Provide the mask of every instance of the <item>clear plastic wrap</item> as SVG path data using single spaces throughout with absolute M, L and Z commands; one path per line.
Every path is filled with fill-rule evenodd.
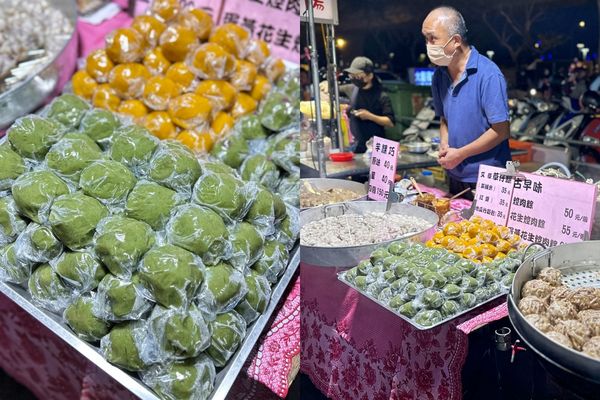
M 137 181 L 132 172 L 121 163 L 111 160 L 101 160 L 93 163 L 86 167 L 81 173 L 79 185 L 83 192 L 87 195 L 95 198 L 105 205 L 117 207 L 119 209 L 123 209 L 128 195 L 135 185 Z
M 139 266 L 139 278 L 141 283 L 149 292 L 153 300 L 165 307 L 182 307 L 190 304 L 202 282 L 204 273 L 204 267 L 200 258 L 189 251 L 173 245 L 168 244 L 163 246 L 153 248 L 144 256 Z
M 241 135 L 244 139 L 248 140 L 252 140 L 263 139 L 267 137 L 267 133 L 264 129 L 257 115 L 249 115 L 239 119 L 234 126 L 234 132 Z
M 273 163 L 290 174 L 295 175 L 299 175 L 300 171 L 300 157 L 299 159 L 300 145 L 299 132 L 294 126 L 292 128 L 273 137 L 269 142 L 267 153 Z
M 52 172 L 47 170 L 39 170 L 26 173 L 16 179 L 12 187 L 12 191 L 13 197 L 18 209 L 21 214 L 38 223 L 47 221 L 51 205 L 55 198 L 69 193 L 69 188 L 65 182 Z
M 239 271 L 235 269 L 228 263 L 223 262 L 214 266 L 206 267 L 205 276 L 205 280 L 197 297 L 197 303 L 199 308 L 204 314 L 208 320 L 214 319 L 214 314 L 222 314 L 234 309 L 239 302 L 244 298 L 248 290 L 243 274 Z
M 258 102 L 248 94 L 243 92 L 239 92 L 233 105 L 231 111 L 231 115 L 235 118 L 239 118 L 243 116 L 248 115 L 254 112 L 257 108 Z
M 147 52 L 144 57 L 143 61 L 143 65 L 149 70 L 152 75 L 157 76 L 164 75 L 167 71 L 170 66 L 171 66 L 171 62 L 165 57 L 160 47 L 156 47 L 152 50 Z
M 110 158 L 118 162 L 122 162 L 138 176 L 150 160 L 159 142 L 159 140 L 153 136 L 144 128 L 134 125 L 117 128 L 113 135 L 109 153 Z
M 202 130 L 209 128 L 210 117 L 212 110 L 212 103 L 207 99 L 194 93 L 186 93 L 172 99 L 169 103 L 168 110 L 170 116 L 175 124 L 181 128 L 191 130 L 191 129 Z
M 100 282 L 98 286 L 97 293 L 94 298 L 93 313 L 101 319 L 115 322 L 129 320 L 138 320 L 144 317 L 147 312 L 153 307 L 153 303 L 144 297 L 144 290 L 139 281 L 137 275 L 133 275 L 132 280 L 122 280 L 108 273 Z
M 235 309 L 246 321 L 248 325 L 258 318 L 266 309 L 269 303 L 271 295 L 271 288 L 269 282 L 265 277 L 254 271 L 251 271 L 246 275 L 245 279 L 248 291 L 245 297 L 238 304 Z
M 159 345 L 159 349 L 162 353 L 159 358 L 163 361 L 170 360 L 182 360 L 196 357 L 210 345 L 211 331 L 201 312 L 193 305 L 186 309 L 182 309 L 164 308 L 156 305 L 148 320 L 149 326 Z
M 263 126 L 271 131 L 278 132 L 284 130 L 295 122 L 299 122 L 300 116 L 299 104 L 297 98 L 297 92 L 290 96 L 278 91 L 271 91 L 262 103 L 259 112 L 259 118 Z
M 15 243 L 15 250 L 17 259 L 34 263 L 40 263 L 47 262 L 56 257 L 63 251 L 63 244 L 54 236 L 49 227 L 39 225 L 35 223 L 30 223 L 27 227 L 18 237 Z
M 299 236 L 300 231 L 299 210 L 298 208 L 287 205 L 287 215 L 281 222 L 278 227 L 279 231 L 277 236 L 279 241 L 285 244 L 289 251 L 293 247 L 295 243 Z
M 212 110 L 213 114 L 223 110 L 228 110 L 233 106 L 237 92 L 236 88 L 233 85 L 226 81 L 220 80 L 204 80 L 199 82 L 195 90 L 196 94 L 204 97 L 210 101 L 212 105 Z
M 104 49 L 99 49 L 92 52 L 87 56 L 85 66 L 86 70 L 91 77 L 95 79 L 99 83 L 106 83 L 108 80 L 108 76 L 114 65 Z
M 22 284 L 28 280 L 31 273 L 33 263 L 25 260 L 19 259 L 16 254 L 15 242 L 4 246 L 0 246 L 0 281 L 5 282 L 10 282 L 18 284 Z
M 46 110 L 46 116 L 50 119 L 58 122 L 68 129 L 76 129 L 79 125 L 84 115 L 90 107 L 88 103 L 78 96 L 71 94 L 63 94 L 52 101 L 52 102 Z
M 74 294 L 62 281 L 58 274 L 54 272 L 49 264 L 43 264 L 33 271 L 28 282 L 28 288 L 32 298 L 33 302 L 42 307 L 56 313 L 61 313 L 70 303 Z
M 110 139 L 114 132 L 121 124 L 118 118 L 111 112 L 107 110 L 95 108 L 88 111 L 82 118 L 80 126 L 80 132 L 86 135 L 100 145 L 103 149 L 107 148 Z
M 69 133 L 58 142 L 51 147 L 45 158 L 47 166 L 60 177 L 70 182 L 77 184 L 82 170 L 93 162 L 102 159 L 104 156 L 101 150 L 95 142 L 86 135 L 79 133 Z
M 281 179 L 279 184 L 277 188 L 277 192 L 281 197 L 284 202 L 294 207 L 299 208 L 300 206 L 300 200 L 299 196 L 300 192 L 300 180 L 298 175 L 291 175 Z
M 159 38 L 166 28 L 166 24 L 154 16 L 150 15 L 139 15 L 132 19 L 131 27 L 143 36 L 145 42 L 151 47 L 156 47 L 158 44 Z
M 143 100 L 145 105 L 154 110 L 167 110 L 170 100 L 174 98 L 180 94 L 180 87 L 170 79 L 162 76 L 154 76 L 145 83 L 143 94 Z
M 211 152 L 212 155 L 232 168 L 239 168 L 248 155 L 249 153 L 249 146 L 247 141 L 243 138 L 239 136 L 232 136 L 216 143 Z
M 276 165 L 267 159 L 264 155 L 257 154 L 246 158 L 246 159 L 241 166 L 240 171 L 242 179 L 259 183 L 273 191 L 276 190 L 279 183 L 280 174 Z
M 143 58 L 144 50 L 144 40 L 141 34 L 133 28 L 119 28 L 108 34 L 105 39 L 105 51 L 110 60 L 116 64 L 130 63 L 134 63 L 141 60 Z
M 232 23 L 226 23 L 214 28 L 210 36 L 210 42 L 217 43 L 234 56 L 241 59 L 245 58 L 250 40 L 250 32 L 242 26 Z
M 143 121 L 143 126 L 153 135 L 159 139 L 163 140 L 168 139 L 174 139 L 177 135 L 177 129 L 171 117 L 168 112 L 162 111 L 154 111 L 146 115 Z
M 215 366 L 219 367 L 223 367 L 235 352 L 245 337 L 247 325 L 243 317 L 239 315 L 236 311 L 230 311 L 226 313 L 218 315 L 215 320 L 211 323 L 212 331 L 211 345 L 206 352 L 214 362 Z
M 193 30 L 181 25 L 174 24 L 167 27 L 167 29 L 160 35 L 159 43 L 165 57 L 171 62 L 180 62 L 185 60 L 186 55 L 199 43 Z
M 27 167 L 24 161 L 20 155 L 13 151 L 8 142 L 4 141 L 0 141 L 0 193 L 4 191 L 9 191 L 15 179 L 27 171 Z
M 272 284 L 276 283 L 283 272 L 286 268 L 289 260 L 289 253 L 286 245 L 275 239 L 266 239 L 264 247 L 264 254 L 252 267 L 253 270 L 262 275 Z
M 283 93 L 291 98 L 295 99 L 295 101 L 299 101 L 297 95 L 300 89 L 300 75 L 298 69 L 287 69 L 277 81 L 276 91 Z
M 119 216 L 111 216 L 101 221 L 96 229 L 96 234 L 94 240 L 94 248 L 95 252 L 111 273 L 121 278 L 130 279 L 143 255 L 155 244 L 155 235 L 152 229 L 147 223 L 130 218 Z
M 252 88 L 255 80 L 257 76 L 257 67 L 253 63 L 246 61 L 240 60 L 236 60 L 235 65 L 235 69 L 230 79 L 231 83 L 240 91 L 250 91 Z
M 217 264 L 220 260 L 230 258 L 232 250 L 227 228 L 221 217 L 217 213 L 206 207 L 191 204 L 182 206 L 178 209 L 168 223 L 166 229 L 168 241 L 173 244 L 199 255 L 202 259 L 205 265 L 212 265 Z
M 92 293 L 89 295 L 82 295 L 74 299 L 72 303 L 67 306 L 63 314 L 63 318 L 67 324 L 75 333 L 80 339 L 90 342 L 98 342 L 103 337 L 109 333 L 111 326 L 109 322 L 100 318 L 94 314 L 93 309 L 94 301 L 93 296 L 96 294 Z
M 183 91 L 189 91 L 193 90 L 198 82 L 197 81 L 194 74 L 186 64 L 182 62 L 178 62 L 172 64 L 166 72 L 165 76 L 172 80 L 176 83 L 181 87 Z
M 177 16 L 177 23 L 188 28 L 193 30 L 195 34 L 200 40 L 204 41 L 208 39 L 213 26 L 212 16 L 206 12 L 198 8 L 191 9 L 185 10 Z
M 205 206 L 215 211 L 227 222 L 243 219 L 250 207 L 255 194 L 251 187 L 239 179 L 234 176 L 226 174 L 205 172 L 198 180 L 195 185 L 193 191 L 192 200 L 198 204 Z
M 155 182 L 172 189 L 187 194 L 191 194 L 192 188 L 201 174 L 201 168 L 194 154 L 184 145 L 176 141 L 162 141 L 151 160 L 148 171 L 148 177 Z
M 159 18 L 163 21 L 167 22 L 175 18 L 182 10 L 182 6 L 178 0 L 152 0 L 149 11 L 152 14 Z
M 42 160 L 52 145 L 59 141 L 63 135 L 65 128 L 56 122 L 36 115 L 29 115 L 16 120 L 7 132 L 8 140 L 16 153 L 25 158 L 36 160 Z
M 135 63 L 126 63 L 117 65 L 112 69 L 109 75 L 109 86 L 116 91 L 117 95 L 122 99 L 134 99 L 139 98 L 142 96 L 145 84 L 151 77 L 151 73 L 143 64 Z
M 231 175 L 239 179 L 238 171 L 223 163 L 221 161 L 209 159 L 199 159 L 201 169 L 203 173 L 221 173 Z
M 275 227 L 276 217 L 275 203 L 277 200 L 278 207 L 276 208 L 282 209 L 285 215 L 285 206 L 279 196 L 273 194 L 268 190 L 263 187 L 260 187 L 254 199 L 254 201 L 247 214 L 245 220 L 255 226 L 264 237 L 268 237 L 275 233 L 276 229 Z
M 0 246 L 14 242 L 19 234 L 26 228 L 27 224 L 18 213 L 16 204 L 12 196 L 7 196 L 3 197 L 0 197 Z
M 54 272 L 58 274 L 66 283 L 75 288 L 78 293 L 85 293 L 90 291 L 96 289 L 102 278 L 106 275 L 107 271 L 98 259 L 94 255 L 89 252 L 84 251 L 82 252 L 64 252 L 58 258 L 54 259 L 49 262 Z
M 141 320 L 139 321 L 127 322 L 114 326 L 108 334 L 101 339 L 100 346 L 100 350 L 104 357 L 110 362 L 124 369 L 131 371 L 142 371 L 157 361 L 158 355 L 158 350 L 157 345 L 153 340 L 152 335 L 148 335 L 148 326 L 146 321 Z
M 108 210 L 99 201 L 80 192 L 64 195 L 57 198 L 52 205 L 49 217 L 49 223 L 53 232 L 61 241 L 64 245 L 72 250 L 76 250 L 89 245 L 92 241 L 95 230 L 100 220 L 107 216 Z
M 141 377 L 143 382 L 150 387 L 162 398 L 169 400 L 204 400 L 208 399 L 214 388 L 214 384 L 216 373 L 214 365 L 211 359 L 205 355 L 201 355 L 200 357 L 183 361 L 177 361 L 166 364 L 157 364 L 142 372 Z
M 126 216 L 146 222 L 149 225 L 155 230 L 159 230 L 163 229 L 170 217 L 175 207 L 180 204 L 183 199 L 174 191 L 150 181 L 139 181 L 129 195 L 126 204 Z
M 215 43 L 204 43 L 189 53 L 185 62 L 189 67 L 198 77 L 202 79 L 219 80 L 228 78 L 235 71 L 235 58 L 221 46 Z
M 264 237 L 253 225 L 246 222 L 242 222 L 229 227 L 229 238 L 232 244 L 232 255 L 229 261 L 233 267 L 244 273 L 253 264 L 263 255 Z
M 251 40 L 247 47 L 246 59 L 254 64 L 258 67 L 261 67 L 270 55 L 270 50 L 268 44 L 264 41 L 259 39 Z

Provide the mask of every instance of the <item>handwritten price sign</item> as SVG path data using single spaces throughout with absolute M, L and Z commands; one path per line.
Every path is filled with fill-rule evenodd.
M 512 177 L 505 175 L 506 171 L 500 168 L 484 165 L 480 165 L 478 179 L 476 189 L 476 207 L 475 214 L 490 220 L 499 225 L 506 225 L 509 214 L 510 205 L 513 189 L 513 184 Z
M 371 160 L 369 182 L 369 189 L 368 198 L 379 201 L 383 201 L 387 200 L 389 192 L 390 182 L 393 182 L 397 165 L 399 146 L 398 142 L 389 140 L 375 136 L 373 142 L 373 150 Z

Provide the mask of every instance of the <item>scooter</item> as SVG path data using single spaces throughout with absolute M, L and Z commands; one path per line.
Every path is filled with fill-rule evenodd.
M 439 136 L 439 125 L 435 125 L 436 117 L 432 99 L 428 98 L 425 102 L 424 106 L 417 114 L 411 123 L 410 126 L 403 131 L 401 141 L 403 143 L 424 141 L 429 142 L 434 138 Z

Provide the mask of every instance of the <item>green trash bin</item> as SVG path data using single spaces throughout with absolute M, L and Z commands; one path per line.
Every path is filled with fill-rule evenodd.
M 384 90 L 390 98 L 395 115 L 396 123 L 393 128 L 386 128 L 386 138 L 393 140 L 399 140 L 404 130 L 410 126 L 411 121 L 404 118 L 414 118 L 424 105 L 427 98 L 431 96 L 431 86 L 419 86 L 403 83 L 395 83 L 383 82 Z

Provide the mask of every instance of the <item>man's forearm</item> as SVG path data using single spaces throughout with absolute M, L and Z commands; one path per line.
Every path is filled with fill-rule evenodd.
M 440 147 L 443 148 L 448 147 L 448 129 L 446 120 L 443 118 L 441 118 L 440 123 Z
M 461 152 L 465 158 L 471 157 L 485 152 L 490 150 L 509 138 L 509 133 L 508 122 L 504 123 L 496 124 L 485 132 L 476 140 L 460 148 Z
M 389 117 L 385 116 L 380 116 L 373 114 L 372 115 L 371 120 L 381 126 L 390 128 L 394 126 L 394 125 Z

